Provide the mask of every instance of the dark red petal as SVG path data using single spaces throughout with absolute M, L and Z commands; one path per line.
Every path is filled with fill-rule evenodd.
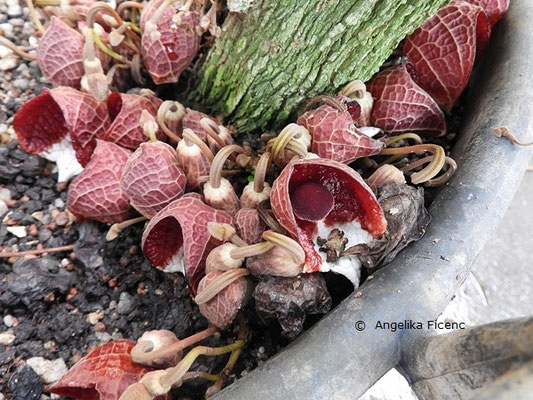
M 54 144 L 60 142 L 68 133 L 70 137 L 79 162 L 84 166 L 88 163 L 93 150 L 96 145 L 96 138 L 101 137 L 109 124 L 109 119 L 106 112 L 104 103 L 99 103 L 90 95 L 68 87 L 61 87 L 51 90 L 45 89 L 40 95 L 27 102 L 17 113 L 14 120 L 14 128 L 21 146 L 26 151 L 36 154 L 46 150 Z
M 122 107 L 122 99 L 121 94 L 117 92 L 113 92 L 108 96 L 107 100 L 107 104 L 109 116 L 112 122 L 113 121 L 114 121 L 119 113 Z
M 317 232 L 317 223 L 301 220 L 295 216 L 292 201 L 292 195 L 297 187 L 307 182 L 314 182 L 323 185 L 333 195 L 335 202 L 333 209 L 324 220 L 325 224 L 329 226 L 356 220 L 360 223 L 361 227 L 374 237 L 379 237 L 385 232 L 387 225 L 383 212 L 374 195 L 358 173 L 346 165 L 329 159 L 308 159 L 289 163 L 274 182 L 271 193 L 271 202 L 274 213 L 280 223 L 303 248 L 306 254 L 306 261 L 303 272 L 311 272 L 318 271 L 321 265 L 322 259 L 315 249 L 311 239 Z
M 126 194 L 121 190 L 120 181 L 124 167 L 131 152 L 109 142 L 98 140 L 92 157 L 83 172 L 74 179 L 69 188 L 67 202 L 69 211 L 81 219 L 89 219 L 107 223 L 113 223 L 122 222 L 130 216 L 130 206 Z
M 231 224 L 232 220 L 231 216 L 223 211 L 215 209 L 206 205 L 197 193 L 189 193 L 174 201 L 154 216 L 144 230 L 142 240 L 142 247 L 145 255 L 155 267 L 165 269 L 171 260 L 183 246 L 185 266 L 185 271 L 191 293 L 195 296 L 199 281 L 205 274 L 205 260 L 212 249 L 221 244 L 218 240 L 213 239 L 207 230 L 207 224 L 212 221 Z
M 150 97 L 134 94 L 112 93 L 108 98 L 107 106 L 109 114 L 112 119 L 112 123 L 104 134 L 103 139 L 117 144 L 127 149 L 134 150 L 142 143 L 149 139 L 144 133 L 140 124 L 140 117 L 144 109 L 154 117 L 157 115 L 157 111 L 162 101 L 155 97 Z M 160 140 L 165 140 L 165 133 L 160 129 L 157 134 L 157 138 Z
M 308 221 L 318 221 L 324 219 L 333 209 L 335 201 L 333 196 L 326 187 L 319 183 L 315 182 L 305 182 L 295 188 L 291 195 L 291 200 L 295 216 L 300 219 Z
M 46 150 L 54 144 L 60 142 L 68 133 L 68 128 L 64 117 L 63 112 L 52 96 L 50 90 L 44 89 L 42 93 L 25 103 L 17 112 L 14 118 L 14 129 L 17 135 L 18 142 L 22 148 L 29 153 L 36 154 Z
M 177 82 L 181 73 L 190 63 L 198 53 L 200 41 L 200 35 L 197 34 L 196 29 L 199 25 L 199 14 L 195 12 L 187 11 L 180 12 L 180 22 L 178 26 L 172 21 L 175 14 L 174 8 L 170 3 L 156 20 L 157 32 L 154 36 L 146 31 L 146 18 L 143 19 L 144 25 L 141 48 L 144 64 L 155 83 L 159 84 Z M 160 0 L 153 0 L 148 4 L 152 3 L 161 4 Z M 147 6 L 153 10 L 154 7 Z
M 37 54 L 39 66 L 43 75 L 53 84 L 57 86 L 69 86 L 77 88 L 80 86 L 80 80 L 84 73 L 83 60 L 83 50 L 84 38 L 79 32 L 69 26 L 59 18 L 52 16 L 51 21 L 39 43 Z
M 456 1 L 444 7 L 434 16 L 412 34 L 406 38 L 403 51 L 413 65 L 418 75 L 420 86 L 432 96 L 441 108 L 448 110 L 451 108 L 465 88 L 470 76 L 476 56 L 476 52 L 483 48 L 490 34 L 490 25 L 485 13 L 480 7 L 461 1 Z
M 402 64 L 387 69 L 379 73 L 371 82 L 369 90 L 375 99 L 371 115 L 371 124 L 390 134 L 397 134 L 403 132 L 414 132 L 436 136 L 446 135 L 446 127 L 444 115 L 434 100 L 421 88 L 415 83 L 408 71 L 409 64 Z
M 116 340 L 97 347 L 79 361 L 50 389 L 51 393 L 86 400 L 117 400 L 128 386 L 139 381 L 142 376 L 152 370 L 132 362 L 130 354 L 135 342 L 128 340 Z
M 506 12 L 509 6 L 510 0 L 464 0 L 470 3 L 481 7 L 487 15 L 491 26 L 494 26 Z

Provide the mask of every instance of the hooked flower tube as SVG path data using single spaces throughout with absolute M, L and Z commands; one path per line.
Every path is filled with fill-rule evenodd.
M 297 160 L 288 164 L 274 183 L 271 192 L 271 202 L 273 211 L 280 223 L 301 246 L 305 252 L 305 261 L 303 272 L 332 271 L 341 273 L 351 280 L 354 285 L 358 286 L 360 264 L 358 260 L 352 257 L 342 257 L 342 251 L 345 246 L 369 241 L 380 236 L 385 232 L 387 225 L 383 212 L 374 195 L 358 173 L 342 163 L 326 159 Z M 326 255 L 321 253 L 327 250 L 329 241 L 339 244 L 336 257 L 330 257 L 330 250 Z M 330 240 L 332 235 L 337 235 L 337 241 Z

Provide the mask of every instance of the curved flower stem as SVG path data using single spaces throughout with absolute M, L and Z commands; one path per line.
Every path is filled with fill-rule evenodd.
M 447 166 L 446 172 L 437 178 L 426 181 L 423 185 L 430 187 L 434 187 L 439 186 L 447 182 L 453 175 L 457 169 L 457 165 L 455 161 L 450 157 L 446 157 L 445 162 Z M 428 156 L 408 164 L 401 169 L 402 172 L 408 172 L 421 166 L 432 161 L 435 156 Z
M 221 131 L 220 126 L 219 126 L 213 121 L 209 118 L 208 118 L 203 117 L 200 121 L 200 125 L 207 133 L 218 145 L 221 148 L 227 145 L 229 143 L 227 143 L 222 139 L 220 135 Z
M 302 135 L 304 130 L 307 130 L 302 126 L 293 123 L 286 126 L 279 134 L 276 138 L 271 139 L 268 143 L 271 148 L 273 158 L 277 159 L 280 154 L 293 139 L 298 138 Z
M 361 99 L 363 98 L 366 91 L 366 85 L 360 80 L 355 80 L 348 83 L 348 84 L 343 87 L 339 93 L 339 95 L 345 96 L 350 98 Z
M 162 103 L 158 110 L 156 119 L 159 125 L 165 134 L 171 139 L 176 142 L 178 142 L 182 139 L 175 133 L 179 130 L 179 125 L 185 113 L 185 109 L 183 105 L 176 101 L 167 100 Z
M 267 226 L 273 231 L 282 234 L 286 231 L 281 227 L 281 226 L 277 220 L 273 217 L 271 213 L 266 207 L 269 201 L 265 200 L 257 205 L 256 209 L 260 217 Z
M 253 244 L 235 248 L 230 251 L 230 256 L 234 259 L 240 259 L 254 256 L 266 253 L 270 250 L 275 246 L 273 243 L 267 242 L 260 242 L 262 243 Z
M 47 248 L 31 250 L 15 252 L 0 252 L 0 258 L 4 258 L 19 257 L 30 255 L 39 255 L 48 253 L 63 252 L 70 251 L 74 250 L 74 245 L 67 245 L 63 246 L 51 248 Z
M 223 290 L 232 283 L 238 279 L 245 276 L 249 275 L 249 271 L 245 268 L 237 268 L 235 269 L 231 269 L 222 273 L 219 277 L 214 280 L 200 293 L 194 298 L 195 303 L 199 305 L 206 303 L 212 299 Z
M 142 75 L 141 69 L 142 65 L 142 62 L 141 55 L 138 53 L 133 56 L 130 67 L 131 73 L 133 78 L 136 83 L 142 86 L 146 84 L 146 81 Z
M 236 234 L 235 228 L 229 224 L 210 221 L 207 225 L 207 229 L 211 236 L 220 241 L 224 242 L 229 240 L 230 241 L 237 246 L 240 247 L 248 246 L 248 243 L 241 238 Z
M 26 2 L 30 15 L 31 18 L 34 23 L 36 28 L 41 35 L 45 34 L 45 29 L 40 21 L 34 6 L 32 0 L 26 0 Z
M 189 146 L 195 145 L 199 147 L 203 153 L 204 153 L 211 163 L 215 160 L 213 154 L 207 145 L 190 129 L 185 128 L 182 133 L 183 138 L 186 142 L 185 143 Z
M 120 223 L 116 223 L 112 225 L 106 235 L 106 239 L 107 241 L 111 241 L 115 239 L 124 229 L 137 223 L 145 221 L 149 219 L 143 216 L 139 216 L 141 217 L 134 218 Z
M 223 370 L 218 374 L 220 377 L 215 384 L 208 388 L 206 392 L 206 397 L 210 397 L 222 389 L 225 381 L 230 374 L 236 363 L 242 351 L 242 348 L 237 348 L 231 352 L 231 354 Z M 239 340 L 245 341 L 247 332 L 246 321 L 242 313 L 239 313 L 238 316 L 239 330 L 237 338 Z
M 255 169 L 254 182 L 254 191 L 257 193 L 262 193 L 264 189 L 264 185 L 265 179 L 267 173 L 270 168 L 271 162 L 272 157 L 270 152 L 266 152 L 261 155 Z
M 235 152 L 240 153 L 238 154 L 245 152 L 240 146 L 236 145 L 229 145 L 224 147 L 218 152 L 214 158 L 211 166 L 210 171 L 209 178 L 210 176 L 209 182 L 212 188 L 220 188 L 222 170 L 226 161 L 231 154 Z
M 0 45 L 6 47 L 10 49 L 22 58 L 31 61 L 35 61 L 38 59 L 36 55 L 28 53 L 24 51 L 12 42 L 6 38 L 2 36 L 0 36 Z
M 95 19 L 97 14 L 101 12 L 110 16 L 115 20 L 118 26 L 127 25 L 128 29 L 125 30 L 126 35 L 136 43 L 140 43 L 141 40 L 137 34 L 131 30 L 127 22 L 123 21 L 119 14 L 111 6 L 106 3 L 102 2 L 97 2 L 92 5 L 87 14 L 86 21 L 89 28 L 94 28 Z M 103 48 L 102 51 L 106 51 Z
M 501 127 L 493 128 L 493 132 L 495 136 L 500 137 L 504 137 L 506 138 L 514 144 L 518 145 L 519 146 L 525 146 L 523 147 L 533 146 L 533 142 L 523 142 L 518 139 L 510 130 L 508 127 L 504 126 Z
M 140 364 L 148 364 L 157 359 L 180 352 L 186 348 L 218 332 L 217 327 L 210 327 L 164 348 L 158 350 L 152 351 L 152 343 L 149 341 L 140 341 L 131 349 L 131 356 L 133 361 Z
M 400 142 L 398 141 L 406 140 L 410 139 L 415 141 L 415 143 L 420 144 L 424 143 L 423 142 L 419 135 L 418 135 L 414 133 L 406 133 L 396 136 L 392 137 L 385 140 L 385 146 L 388 147 L 395 143 Z
M 343 112 L 347 111 L 347 107 L 343 103 L 336 99 L 330 96 L 324 95 L 320 95 L 313 98 L 309 101 L 305 107 L 305 111 L 309 111 L 313 106 L 317 104 L 322 103 L 326 104 L 336 109 L 340 112 Z
M 96 32 L 93 28 L 89 28 L 91 32 L 93 39 L 94 42 L 98 47 L 101 50 L 107 55 L 113 58 L 122 63 L 124 63 L 130 65 L 131 61 L 127 60 L 125 57 L 118 53 L 117 53 L 113 50 L 104 44 Z
M 302 159 L 307 157 L 308 153 L 307 149 L 300 143 L 293 139 L 288 143 L 286 144 L 285 149 L 291 151 L 296 154 L 299 158 L 303 158 Z
M 294 240 L 282 234 L 270 230 L 264 232 L 262 236 L 263 239 L 285 249 L 286 250 L 291 253 L 295 261 L 300 265 L 305 262 L 305 253 L 301 246 Z
M 222 379 L 220 374 L 210 374 L 205 372 L 199 371 L 191 371 L 186 373 L 185 373 L 182 379 L 184 381 L 190 380 L 198 378 L 201 378 L 209 381 L 218 382 Z
M 419 184 L 428 181 L 437 175 L 442 168 L 445 162 L 445 154 L 444 149 L 440 146 L 432 144 L 423 144 L 414 146 L 395 148 L 387 148 L 380 151 L 379 155 L 399 155 L 431 151 L 434 155 L 433 159 L 426 168 L 419 172 L 412 174 L 411 181 L 414 184 Z
M 127 9 L 132 9 L 133 12 L 135 9 L 139 10 L 143 10 L 144 6 L 144 4 L 133 1 L 125 1 L 121 3 L 117 7 L 116 11 L 118 15 L 122 18 L 122 17 L 124 13 Z
M 215 347 L 199 346 L 191 350 L 176 367 L 173 367 L 166 370 L 164 375 L 160 379 L 161 385 L 164 387 L 170 386 L 181 383 L 184 375 L 199 356 L 203 355 L 216 356 L 228 353 L 241 348 L 245 345 L 245 341 L 238 338 L 234 343 L 220 347 Z

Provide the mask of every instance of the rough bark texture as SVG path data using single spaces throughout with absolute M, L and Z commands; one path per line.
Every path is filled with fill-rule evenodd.
M 242 133 L 281 125 L 309 98 L 322 93 L 333 92 L 352 79 L 368 80 L 372 76 L 405 36 L 419 26 L 445 4 L 448 0 L 342 0 L 338 1 L 318 0 L 301 1 L 297 0 L 284 0 L 278 1 L 256 0 L 245 14 L 230 14 L 224 23 L 222 35 L 215 43 L 199 72 L 197 88 L 190 96 L 190 100 L 201 104 L 213 114 L 222 114 Z

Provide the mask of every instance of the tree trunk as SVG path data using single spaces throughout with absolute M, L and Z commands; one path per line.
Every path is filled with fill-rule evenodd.
M 200 104 L 211 113 L 227 116 L 227 122 L 233 124 L 240 133 L 276 127 L 280 128 L 309 99 L 319 94 L 332 93 L 351 80 L 355 79 L 368 80 L 389 56 L 403 38 L 435 13 L 448 0 L 278 0 L 255 0 L 244 14 L 231 13 L 224 23 L 221 37 L 216 40 L 199 72 L 196 88 L 189 97 L 193 103 Z

